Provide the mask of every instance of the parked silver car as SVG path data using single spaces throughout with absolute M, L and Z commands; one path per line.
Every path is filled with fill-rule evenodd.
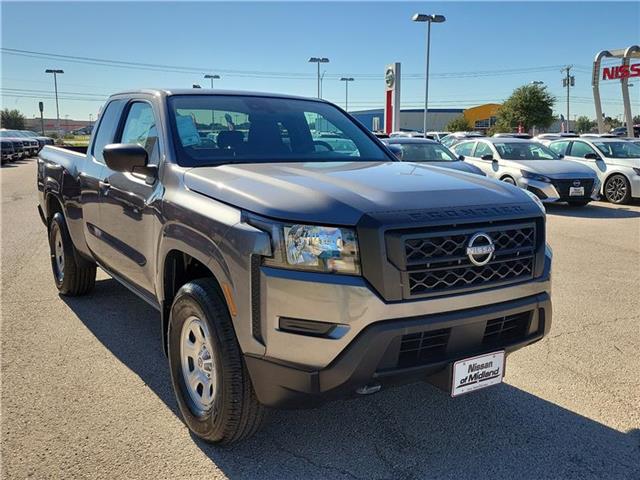
M 565 202 L 575 206 L 583 206 L 597 198 L 600 186 L 597 175 L 588 167 L 579 163 L 561 159 L 562 157 L 538 142 L 513 138 L 481 138 L 483 139 L 464 141 L 452 147 L 456 154 L 465 156 L 465 161 L 478 167 L 489 177 L 501 180 L 521 187 L 535 194 L 544 202 Z
M 560 132 L 562 133 L 546 133 L 540 134 L 533 138 L 535 139 L 533 140 L 546 146 L 549 146 L 550 143 L 557 140 L 565 138 L 576 138 L 579 136 L 575 133 L 566 133 Z
M 609 201 L 617 204 L 628 203 L 630 199 L 640 197 L 640 146 L 631 141 L 618 138 L 588 137 L 582 137 L 575 139 L 559 140 L 551 143 L 550 147 L 555 153 L 564 155 L 569 160 L 579 162 L 591 169 L 598 177 L 601 183 L 601 193 Z
M 383 140 L 401 161 L 414 162 L 476 174 L 484 176 L 485 174 L 479 168 L 464 161 L 458 157 L 447 148 L 434 140 L 422 138 L 395 137 Z
M 441 143 L 449 148 L 452 148 L 452 146 L 460 142 L 470 138 L 480 138 L 484 137 L 484 134 L 477 132 L 454 132 L 440 139 Z

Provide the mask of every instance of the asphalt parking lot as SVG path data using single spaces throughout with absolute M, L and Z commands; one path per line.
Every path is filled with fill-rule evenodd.
M 336 402 L 317 410 L 275 412 L 269 425 L 254 438 L 231 448 L 214 448 L 192 437 L 180 419 L 170 384 L 167 363 L 161 350 L 158 313 L 102 272 L 92 295 L 81 298 L 59 298 L 51 277 L 45 229 L 36 212 L 35 158 L 3 166 L 1 175 L 2 315 L 2 478 L 305 478 L 385 479 L 390 478 L 640 478 L 640 204 L 619 207 L 598 201 L 583 209 L 555 206 L 548 207 L 548 239 L 554 251 L 554 324 L 548 338 L 509 357 L 505 384 L 454 400 L 427 384 L 417 384 L 383 392 L 365 399 Z

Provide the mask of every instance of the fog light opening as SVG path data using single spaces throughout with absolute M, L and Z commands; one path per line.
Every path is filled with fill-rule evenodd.
M 356 390 L 356 393 L 360 395 L 368 395 L 376 393 L 380 391 L 383 385 L 379 384 L 374 384 L 372 385 L 366 385 Z

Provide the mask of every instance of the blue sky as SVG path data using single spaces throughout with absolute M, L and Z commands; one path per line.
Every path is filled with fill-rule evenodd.
M 572 89 L 572 114 L 595 116 L 590 82 L 593 57 L 600 50 L 626 47 L 640 41 L 640 2 L 572 2 L 566 3 L 518 2 L 401 2 L 173 3 L 64 3 L 2 3 L 2 48 L 44 53 L 173 66 L 194 67 L 194 72 L 155 71 L 71 62 L 32 54 L 14 55 L 2 51 L 2 107 L 18 108 L 31 118 L 37 113 L 37 100 L 51 96 L 53 81 L 44 68 L 64 68 L 65 74 L 60 77 L 61 118 L 86 119 L 100 109 L 102 95 L 128 88 L 149 87 L 190 87 L 193 83 L 208 84 L 200 75 L 207 70 L 221 75 L 217 88 L 269 91 L 315 96 L 316 92 L 315 66 L 306 62 L 311 55 L 329 57 L 322 96 L 342 105 L 344 101 L 344 84 L 338 79 L 345 74 L 356 78 L 350 86 L 350 110 L 382 106 L 383 96 L 383 75 L 385 64 L 400 60 L 403 70 L 402 105 L 417 108 L 423 100 L 424 79 L 425 26 L 410 21 L 413 12 L 445 14 L 447 23 L 432 26 L 430 107 L 465 107 L 504 99 L 518 86 L 537 80 L 544 81 L 558 100 L 556 111 L 564 111 L 565 100 L 559 65 L 575 64 L 576 87 Z M 619 82 L 603 83 L 604 112 L 614 117 L 622 112 Z M 633 104 L 640 107 L 640 78 L 631 90 Z M 45 116 L 55 116 L 54 100 L 45 98 Z

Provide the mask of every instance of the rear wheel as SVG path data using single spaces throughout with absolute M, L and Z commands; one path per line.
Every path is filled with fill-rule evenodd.
M 248 438 L 258 430 L 266 419 L 266 408 L 258 402 L 238 344 L 225 301 L 218 292 L 217 285 L 213 279 L 199 279 L 186 284 L 178 291 L 171 309 L 169 330 L 169 358 L 172 381 L 178 404 L 186 424 L 193 433 L 206 441 L 223 444 L 229 444 Z
M 627 203 L 631 196 L 631 190 L 629 182 L 625 176 L 621 174 L 614 174 L 606 180 L 604 187 L 604 195 L 609 202 L 616 204 L 620 204 Z
M 57 211 L 49 222 L 49 239 L 52 269 L 56 286 L 61 294 L 72 296 L 84 295 L 90 292 L 95 285 L 96 271 L 96 266 L 82 260 L 77 253 L 68 232 L 65 220 L 61 213 Z

